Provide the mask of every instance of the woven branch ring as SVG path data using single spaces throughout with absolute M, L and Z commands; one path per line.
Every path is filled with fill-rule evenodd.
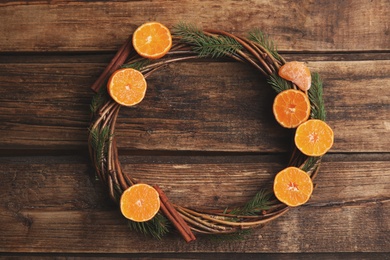
M 100 91 L 95 95 L 104 100 L 94 109 L 93 118 L 90 126 L 89 149 L 93 167 L 97 177 L 108 187 L 110 197 L 118 203 L 122 193 L 131 186 L 140 182 L 124 172 L 120 163 L 115 130 L 118 114 L 122 106 L 111 99 L 105 91 Z M 177 227 L 181 222 L 185 229 L 190 229 L 189 233 L 212 234 L 223 234 L 236 233 L 245 230 L 263 226 L 267 223 L 278 218 L 288 211 L 290 207 L 276 199 L 273 195 L 271 187 L 271 193 L 262 195 L 268 196 L 267 207 L 259 210 L 257 214 L 246 214 L 239 210 L 228 210 L 224 207 L 219 210 L 198 210 L 171 203 L 165 199 L 164 210 L 160 210 L 160 215 L 166 216 L 172 213 L 168 218 Z M 221 51 L 223 58 L 247 64 L 254 68 L 268 79 L 277 73 L 280 67 L 287 62 L 278 54 L 273 53 L 268 46 L 248 37 L 241 37 L 219 30 L 200 30 L 201 35 L 215 39 L 220 37 L 231 40 L 239 45 L 240 49 L 233 51 Z M 106 70 L 106 74 L 100 77 L 106 80 L 98 84 L 104 86 L 109 74 L 120 67 L 131 66 L 138 64 L 144 64 L 137 69 L 147 78 L 156 71 L 171 63 L 186 60 L 203 58 L 194 48 L 195 43 L 183 41 L 183 37 L 174 34 L 172 47 L 166 56 L 158 60 L 150 61 L 139 56 L 133 51 L 131 40 L 127 41 Z M 296 150 L 291 152 L 288 166 L 292 166 L 303 169 L 313 180 L 317 174 L 322 156 L 311 157 L 303 155 Z M 194 236 L 190 235 L 187 241 L 194 240 Z M 292 89 L 296 88 L 295 84 L 289 83 Z M 310 101 L 312 107 L 317 105 Z M 207 57 L 211 58 L 221 58 L 219 57 Z

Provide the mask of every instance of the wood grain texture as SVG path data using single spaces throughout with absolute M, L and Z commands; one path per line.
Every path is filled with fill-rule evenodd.
M 321 173 L 317 178 L 318 185 L 309 203 L 304 206 L 290 210 L 287 214 L 263 228 L 255 231 L 245 237 L 245 245 L 240 240 L 216 241 L 211 242 L 208 238 L 200 236 L 196 242 L 189 244 L 175 238 L 172 233 L 161 241 L 154 241 L 153 249 L 149 245 L 150 239 L 129 231 L 126 227 L 126 222 L 108 197 L 100 182 L 95 182 L 83 158 L 78 156 L 58 157 L 50 157 L 0 158 L 1 165 L 0 174 L 3 184 L 0 199 L 1 214 L 0 231 L 4 234 L 0 239 L 3 251 L 12 252 L 101 252 L 175 252 L 178 247 L 188 252 L 222 252 L 234 250 L 249 252 L 357 252 L 386 252 L 389 240 L 390 220 L 386 217 L 390 212 L 390 185 L 387 170 L 390 166 L 388 156 L 379 161 L 369 156 L 335 156 L 330 155 L 323 165 Z M 157 162 L 155 157 L 123 156 L 122 161 L 126 170 L 135 172 L 145 180 L 159 182 L 173 202 L 180 204 L 196 201 L 194 207 L 202 204 L 215 207 L 217 195 L 219 205 L 223 205 L 228 201 L 246 200 L 263 181 L 273 175 L 279 166 L 274 162 L 280 158 L 258 158 L 254 156 L 235 157 L 232 162 L 223 157 L 160 157 Z M 246 188 L 237 192 L 237 186 Z M 359 159 L 360 163 L 350 164 Z M 28 168 L 29 172 L 21 172 Z
M 8 259 L 21 258 L 27 258 L 32 260 L 41 259 L 50 259 L 54 258 L 60 260 L 65 260 L 71 258 L 75 260 L 84 259 L 105 259 L 109 258 L 122 259 L 142 260 L 147 259 L 200 259 L 204 260 L 227 259 L 231 259 L 233 258 L 238 260 L 251 259 L 260 259 L 271 260 L 275 259 L 284 260 L 296 259 L 303 260 L 310 260 L 315 258 L 317 260 L 340 259 L 371 259 L 375 260 L 380 259 L 388 259 L 388 253 L 348 252 L 316 253 L 295 254 L 297 253 L 241 253 L 231 252 L 227 253 L 221 252 L 206 253 L 200 252 L 190 253 L 192 252 L 178 253 L 164 253 L 160 252 L 158 253 L 101 253 L 97 254 L 89 253 L 74 253 L 70 254 L 58 253 L 43 254 L 35 253 L 6 253 L 1 255 Z
M 226 30 L 233 33 L 243 35 L 255 27 L 259 27 L 270 35 L 278 44 L 280 50 L 353 51 L 389 50 L 390 46 L 389 25 L 388 18 L 390 14 L 387 0 L 367 1 L 363 0 L 353 1 L 267 1 L 263 0 L 241 1 L 217 1 L 211 0 L 199 2 L 186 0 L 184 1 L 137 1 L 123 2 L 90 1 L 81 3 L 77 1 L 57 1 L 50 3 L 39 1 L 32 1 L 28 4 L 24 4 L 19 1 L 10 1 L 0 4 L 0 51 L 4 52 L 19 51 L 93 51 L 114 50 L 118 48 L 130 33 L 145 21 L 156 20 L 170 26 L 174 25 L 181 21 L 185 21 L 203 27 L 212 27 Z
M 292 259 L 389 259 L 390 241 L 390 48 L 389 26 L 390 6 L 388 0 L 325 1 L 317 0 L 188 1 L 143 1 L 8 0 L 0 2 L 0 257 L 33 259 L 64 258 L 205 259 Z M 115 204 L 110 200 L 106 188 L 95 178 L 87 153 L 87 137 L 90 118 L 89 110 L 92 94 L 90 87 L 131 32 L 143 22 L 157 20 L 171 27 L 182 20 L 204 28 L 219 28 L 241 36 L 256 26 L 269 34 L 286 60 L 306 61 L 312 71 L 318 71 L 324 81 L 324 94 L 328 122 L 335 131 L 335 145 L 324 158 L 312 197 L 304 206 L 292 209 L 280 218 L 238 240 L 217 240 L 203 236 L 188 245 L 174 232 L 160 241 L 131 232 Z M 244 65 L 231 62 L 203 60 L 170 65 L 148 78 L 149 87 L 146 98 L 139 106 L 121 109 L 117 125 L 120 160 L 126 173 L 144 182 L 160 185 L 173 203 L 200 208 L 222 208 L 240 206 L 263 187 L 271 187 L 274 175 L 286 166 L 291 134 L 277 125 L 273 118 L 271 109 L 274 93 L 266 83 L 265 79 Z
M 335 208 L 320 210 L 316 208 L 303 208 L 289 212 L 287 217 L 273 222 L 262 229 L 257 230 L 245 237 L 245 244 L 239 241 L 217 241 L 200 236 L 196 242 L 187 244 L 171 235 L 160 241 L 153 241 L 153 247 L 149 246 L 152 242 L 150 238 L 129 232 L 125 220 L 120 219 L 119 212 L 113 211 L 59 211 L 25 210 L 16 215 L 8 212 L 2 215 L 3 222 L 12 228 L 3 230 L 8 234 L 14 235 L 1 238 L 6 240 L 2 241 L 3 250 L 10 252 L 45 252 L 102 253 L 113 252 L 132 253 L 143 252 L 147 253 L 166 252 L 177 252 L 178 248 L 186 252 L 224 252 L 228 251 L 263 252 L 295 253 L 300 252 L 331 252 L 335 251 L 352 252 L 386 252 L 389 239 L 388 235 L 383 231 L 388 223 L 379 223 L 373 220 L 379 216 L 385 216 L 389 214 L 389 206 L 370 205 Z M 325 226 L 320 226 L 311 220 L 313 216 L 320 223 L 330 222 Z
M 122 149 L 135 150 L 247 151 L 254 152 L 283 152 L 289 149 L 289 132 L 278 126 L 272 115 L 272 98 L 275 94 L 263 77 L 248 69 L 245 65 L 227 62 L 188 62 L 171 65 L 148 78 L 148 90 L 144 101 L 138 106 L 122 109 L 117 125 L 118 144 Z M 79 63 L 75 57 L 76 62 L 63 63 L 57 62 L 51 64 L 31 61 L 0 64 L 0 107 L 3 112 L 0 116 L 1 149 L 79 149 L 85 147 L 89 123 L 89 105 L 93 94 L 89 88 L 105 64 L 96 61 L 92 63 Z M 363 60 L 359 61 L 309 61 L 308 66 L 314 71 L 318 71 L 324 81 L 324 95 L 328 116 L 328 121 L 335 131 L 335 144 L 330 152 L 389 152 L 390 146 L 390 89 L 389 85 L 390 65 L 389 60 Z

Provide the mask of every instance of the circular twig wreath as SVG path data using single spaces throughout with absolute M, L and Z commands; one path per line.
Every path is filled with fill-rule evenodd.
M 173 34 L 172 47 L 162 59 L 152 60 L 140 57 L 134 50 L 132 45 L 131 36 L 119 51 L 105 71 L 96 82 L 92 88 L 97 92 L 92 102 L 93 119 L 90 127 L 89 148 L 93 166 L 99 179 L 108 186 L 110 197 L 118 203 L 123 192 L 132 186 L 140 182 L 124 172 L 120 164 L 115 133 L 115 126 L 121 105 L 110 98 L 106 91 L 105 85 L 108 77 L 116 70 L 120 68 L 133 68 L 141 72 L 146 79 L 156 71 L 171 63 L 191 59 L 209 58 L 216 59 L 225 58 L 248 64 L 266 77 L 269 84 L 278 93 L 291 89 L 298 90 L 306 94 L 310 102 L 310 119 L 325 120 L 325 112 L 322 94 L 322 84 L 317 73 L 311 73 L 312 79 L 311 88 L 302 91 L 292 82 L 284 79 L 278 75 L 278 71 L 286 62 L 277 52 L 272 42 L 259 30 L 253 30 L 248 37 L 241 37 L 219 30 L 200 30 L 191 25 L 179 24 L 172 30 Z M 250 201 L 241 207 L 229 209 L 225 205 L 219 210 L 198 210 L 171 203 L 158 186 L 154 186 L 160 195 L 161 203 L 160 211 L 153 219 L 146 222 L 138 223 L 130 221 L 130 228 L 159 237 L 167 232 L 166 224 L 172 222 L 175 227 L 188 242 L 195 239 L 194 233 L 211 234 L 224 234 L 235 233 L 261 226 L 278 218 L 288 211 L 290 207 L 276 198 L 272 189 L 261 191 Z M 293 166 L 307 173 L 310 178 L 314 179 L 319 169 L 322 155 L 314 156 L 306 156 L 295 147 L 290 155 L 288 167 Z

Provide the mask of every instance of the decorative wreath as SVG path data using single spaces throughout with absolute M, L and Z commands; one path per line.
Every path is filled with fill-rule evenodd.
M 130 187 L 141 182 L 123 171 L 119 159 L 115 130 L 117 118 L 122 105 L 113 100 L 107 92 L 106 83 L 113 72 L 123 68 L 132 68 L 138 70 L 146 78 L 170 63 L 193 59 L 207 58 L 216 59 L 227 59 L 248 64 L 265 76 L 270 86 L 278 93 L 292 89 L 300 91 L 308 97 L 310 109 L 309 119 L 325 121 L 325 112 L 322 94 L 322 83 L 318 73 L 311 73 L 311 88 L 301 90 L 290 80 L 285 79 L 278 74 L 281 67 L 287 63 L 277 51 L 273 44 L 264 33 L 257 29 L 250 32 L 247 37 L 240 37 L 221 30 L 208 29 L 204 30 L 199 29 L 194 26 L 182 23 L 172 28 L 172 46 L 167 54 L 159 59 L 149 59 L 141 57 L 134 49 L 131 35 L 120 49 L 107 67 L 94 84 L 92 88 L 96 93 L 92 100 L 91 107 L 93 118 L 90 127 L 88 143 L 92 164 L 97 176 L 108 188 L 110 197 L 119 204 L 122 194 Z M 272 187 L 268 190 L 261 190 L 249 201 L 241 207 L 230 208 L 225 205 L 219 210 L 199 210 L 171 203 L 159 186 L 153 186 L 158 192 L 161 202 L 161 206 L 157 214 L 150 220 L 143 222 L 129 221 L 130 228 L 160 238 L 169 231 L 170 222 L 175 227 L 187 242 L 195 240 L 194 233 L 207 234 L 224 234 L 241 233 L 245 230 L 261 227 L 283 215 L 289 210 L 290 206 L 278 199 L 273 192 Z M 288 167 L 294 167 L 303 171 L 313 180 L 319 171 L 322 155 L 309 156 L 302 153 L 296 146 L 290 155 Z

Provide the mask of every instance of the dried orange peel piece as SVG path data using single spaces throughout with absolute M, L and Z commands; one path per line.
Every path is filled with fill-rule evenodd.
M 310 89 L 311 85 L 311 73 L 309 69 L 305 64 L 306 63 L 296 61 L 286 62 L 283 66 L 281 66 L 278 72 L 279 76 L 296 84 L 302 91 L 306 91 Z
M 275 176 L 274 183 L 273 187 L 274 193 L 278 200 L 289 206 L 294 207 L 302 205 L 308 201 L 313 191 L 313 183 L 309 175 L 304 171 L 296 167 L 288 167 L 281 171 Z
M 134 32 L 132 41 L 134 48 L 139 55 L 145 58 L 152 59 L 157 59 L 162 57 L 169 52 L 172 46 L 172 37 L 170 31 L 167 27 L 160 23 L 156 22 L 148 22 L 138 27 Z
M 294 128 L 304 122 L 309 118 L 310 114 L 310 103 L 309 99 L 307 95 L 301 91 L 297 90 L 290 89 L 281 92 L 275 97 L 273 105 L 273 113 L 277 122 L 284 127 L 289 128 Z
M 140 183 L 131 186 L 122 193 L 120 201 L 120 208 L 123 215 L 128 219 L 138 222 L 142 222 L 147 221 L 151 219 L 156 215 L 160 208 L 160 200 L 158 192 L 151 186 L 147 184 Z

